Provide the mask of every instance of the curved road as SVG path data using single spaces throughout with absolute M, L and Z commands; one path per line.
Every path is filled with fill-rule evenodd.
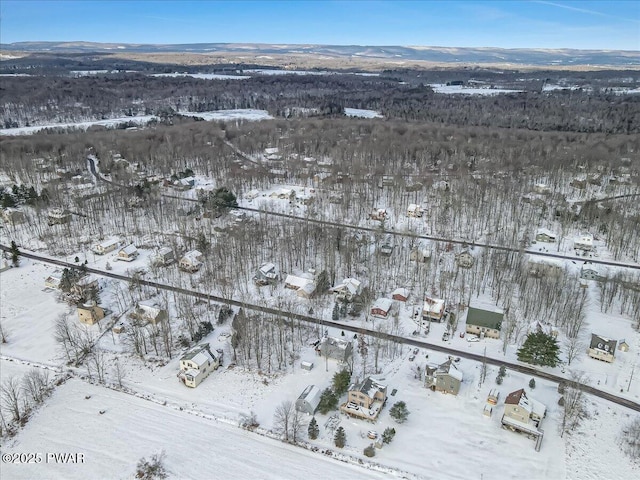
M 152 281 L 141 279 L 137 281 L 141 284 L 160 289 L 170 291 L 203 299 L 231 305 L 263 313 L 280 316 L 322 326 L 328 326 L 359 334 L 363 334 L 405 344 L 481 362 L 486 361 L 489 365 L 504 366 L 518 372 L 546 379 L 556 383 L 567 382 L 565 378 L 530 366 L 506 361 L 468 352 L 458 350 L 409 337 L 404 337 L 375 331 L 364 328 L 322 319 L 306 315 L 298 314 L 231 299 Z M 640 412 L 640 404 L 628 399 L 619 397 L 610 393 L 582 384 L 583 391 L 628 408 Z M 21 252 L 20 256 L 68 268 L 77 268 L 77 265 L 57 259 L 53 259 L 28 252 Z M 127 281 L 132 281 L 131 277 L 93 268 L 87 268 L 87 272 L 110 278 Z M 8 246 L 0 244 L 0 250 L 11 251 Z

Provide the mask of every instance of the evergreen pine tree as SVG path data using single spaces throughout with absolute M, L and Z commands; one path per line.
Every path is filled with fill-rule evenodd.
M 540 331 L 540 332 L 529 333 L 523 345 L 518 351 L 518 360 L 535 365 L 550 366 L 555 367 L 559 361 L 559 347 L 555 338 L 552 336 Z
M 529 382 L 529 386 L 531 389 L 535 389 L 536 383 L 534 378 L 532 378 Z
M 339 427 L 336 431 L 334 438 L 334 442 L 337 448 L 342 448 L 345 446 L 346 442 L 346 435 L 345 431 L 343 427 Z
M 388 444 L 392 441 L 394 437 L 396 432 L 394 428 L 388 427 L 384 430 L 384 431 L 382 435 L 383 443 Z
M 336 372 L 333 377 L 333 390 L 337 396 L 339 396 L 347 392 L 351 378 L 351 374 L 348 370 L 344 369 L 339 372 Z
M 404 401 L 399 401 L 394 404 L 391 408 L 389 412 L 390 416 L 395 419 L 399 423 L 403 423 L 407 418 L 410 412 L 408 410 Z
M 323 392 L 321 396 L 319 404 L 317 409 L 320 413 L 325 414 L 332 410 L 336 409 L 338 402 L 338 398 L 335 394 L 331 389 L 327 388 Z
M 316 420 L 313 416 L 308 426 L 308 435 L 309 439 L 314 440 L 318 438 L 319 432 L 319 428 Z
M 14 267 L 18 267 L 20 262 L 19 255 L 20 257 L 20 252 L 17 245 L 14 240 L 13 242 L 12 240 L 10 248 L 11 260 Z

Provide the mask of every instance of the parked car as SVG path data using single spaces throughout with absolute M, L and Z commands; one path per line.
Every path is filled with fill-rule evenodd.
M 409 361 L 414 361 L 416 357 L 414 354 L 411 354 L 409 358 Z
M 479 337 L 472 335 L 468 335 L 466 338 L 468 342 L 479 342 Z
M 417 355 L 419 351 L 419 350 L 418 348 L 414 348 L 413 353 L 415 355 Z
M 442 340 L 445 341 L 449 340 L 450 335 L 448 334 L 450 333 L 447 332 L 443 333 Z
M 373 431 L 368 431 L 367 436 L 370 439 L 374 440 L 376 439 L 378 435 L 377 432 Z

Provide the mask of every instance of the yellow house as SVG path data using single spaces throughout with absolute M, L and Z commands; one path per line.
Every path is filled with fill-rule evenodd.
M 78 310 L 79 322 L 89 325 L 93 325 L 97 323 L 105 317 L 105 313 L 104 309 L 96 305 L 90 305 L 87 304 L 83 305 L 79 305 Z
M 340 407 L 341 411 L 349 415 L 375 421 L 383 407 L 387 398 L 387 386 L 381 384 L 367 376 L 362 382 L 353 384 L 349 387 L 348 394 L 348 401 Z

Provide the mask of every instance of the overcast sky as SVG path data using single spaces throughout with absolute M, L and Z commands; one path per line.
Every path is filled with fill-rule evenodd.
M 88 0 L 62 1 L 0 0 L 0 42 L 5 43 L 24 41 L 86 41 L 120 43 L 313 43 L 317 44 L 400 45 L 524 48 L 568 48 L 640 50 L 640 1 L 569 1 L 565 0 L 543 1 L 425 1 L 334 1 L 330 0 L 252 1 L 92 1 Z

